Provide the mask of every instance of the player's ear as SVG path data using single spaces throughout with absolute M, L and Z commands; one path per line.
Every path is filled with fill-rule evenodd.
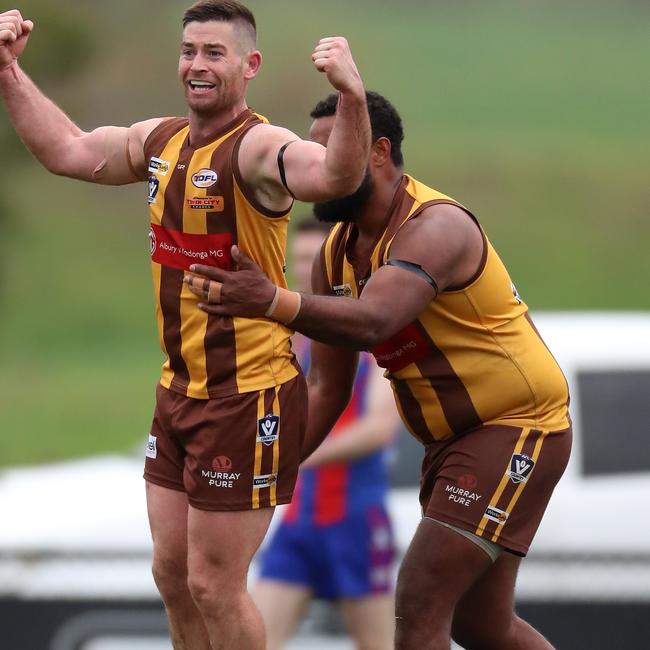
M 371 150 L 371 161 L 377 166 L 383 166 L 386 162 L 390 160 L 392 147 L 390 140 L 385 137 L 379 137 L 373 144 Z
M 247 80 L 251 80 L 257 75 L 261 67 L 262 61 L 262 54 L 258 50 L 254 50 L 246 54 L 245 61 L 245 70 L 244 75 Z

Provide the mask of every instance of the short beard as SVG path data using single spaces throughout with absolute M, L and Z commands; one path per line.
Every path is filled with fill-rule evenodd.
M 321 203 L 314 203 L 313 210 L 315 216 L 319 221 L 327 223 L 335 223 L 339 222 L 350 223 L 357 223 L 360 211 L 365 205 L 375 189 L 375 184 L 369 170 L 367 171 L 363 181 L 358 189 L 352 194 L 348 196 Z

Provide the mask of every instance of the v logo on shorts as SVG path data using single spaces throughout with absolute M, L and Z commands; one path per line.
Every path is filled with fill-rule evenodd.
M 528 456 L 523 454 L 514 454 L 511 459 L 510 468 L 508 472 L 507 472 L 513 482 L 517 483 L 526 482 L 536 463 Z
M 258 421 L 258 434 L 256 440 L 268 446 L 272 445 L 279 438 L 280 417 L 275 415 L 268 415 Z

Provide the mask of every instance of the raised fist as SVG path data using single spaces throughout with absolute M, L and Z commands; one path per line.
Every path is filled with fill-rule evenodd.
M 9 65 L 20 56 L 26 45 L 29 35 L 33 29 L 34 25 L 32 21 L 23 19 L 20 11 L 14 9 L 0 14 L 0 68 L 5 67 Z

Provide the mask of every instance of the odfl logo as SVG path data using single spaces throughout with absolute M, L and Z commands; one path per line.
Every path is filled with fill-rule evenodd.
M 192 175 L 191 179 L 194 186 L 198 188 L 208 188 L 214 185 L 217 181 L 218 177 L 216 172 L 210 169 L 205 168 L 200 170 L 196 173 Z

